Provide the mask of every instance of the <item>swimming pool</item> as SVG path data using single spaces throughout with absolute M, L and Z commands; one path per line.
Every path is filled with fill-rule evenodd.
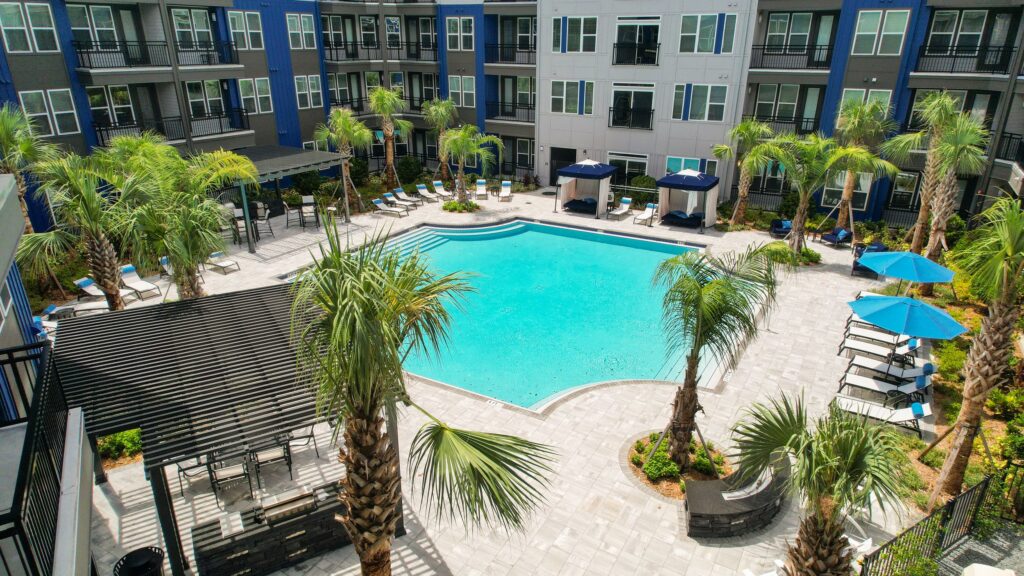
M 462 310 L 454 309 L 449 346 L 435 357 L 411 356 L 404 366 L 409 372 L 523 407 L 535 407 L 569 389 L 596 382 L 627 379 L 679 380 L 683 368 L 678 358 L 668 358 L 661 322 L 661 292 L 650 283 L 658 262 L 693 248 L 672 244 L 528 222 L 516 221 L 496 226 L 477 228 L 422 228 L 393 240 L 392 245 L 406 252 L 417 248 L 427 254 L 439 273 L 462 271 L 474 274 L 468 281 L 477 291 L 468 295 Z

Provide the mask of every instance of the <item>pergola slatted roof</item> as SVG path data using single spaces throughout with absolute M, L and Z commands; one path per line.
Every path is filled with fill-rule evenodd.
M 309 425 L 315 418 L 314 394 L 297 378 L 295 350 L 290 339 L 291 294 L 289 285 L 278 285 L 88 317 L 62 320 L 53 355 L 70 405 L 83 407 L 88 434 L 98 436 L 141 427 L 144 463 L 147 469 L 185 460 L 216 450 L 229 450 L 240 445 L 243 439 L 252 447 L 277 435 Z
M 273 145 L 242 148 L 233 151 L 237 154 L 248 157 L 255 165 L 259 174 L 259 182 L 266 182 L 305 172 L 326 170 L 341 164 L 341 160 L 338 154 L 315 150 Z

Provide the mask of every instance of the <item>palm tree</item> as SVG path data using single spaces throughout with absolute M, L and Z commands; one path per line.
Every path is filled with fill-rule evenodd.
M 400 514 L 401 482 L 396 438 L 385 432 L 385 412 L 398 401 L 423 412 L 430 420 L 418 432 L 410 448 L 411 478 L 422 475 L 419 485 L 430 512 L 442 519 L 522 529 L 530 512 L 543 498 L 542 491 L 553 455 L 551 448 L 515 436 L 468 431 L 448 426 L 413 402 L 403 380 L 403 360 L 409 352 L 436 353 L 445 342 L 451 318 L 447 307 L 458 304 L 470 288 L 462 274 L 438 275 L 423 255 L 417 252 L 402 258 L 397 251 L 386 249 L 380 235 L 358 251 L 348 252 L 331 224 L 327 224 L 327 245 L 308 273 L 296 283 L 293 310 L 293 332 L 298 343 L 301 372 L 316 390 L 318 411 L 332 419 L 342 439 L 339 455 L 348 472 L 342 480 L 339 497 L 347 512 L 339 518 L 350 535 L 365 576 L 391 574 L 390 546 Z
M 920 150 L 924 145 L 928 147 L 919 195 L 920 204 L 917 218 L 913 227 L 910 251 L 920 254 L 924 246 L 926 229 L 930 220 L 931 199 L 940 181 L 939 158 L 936 153 L 936 147 L 946 126 L 951 123 L 962 107 L 949 93 L 936 91 L 928 94 L 916 109 L 915 116 L 925 126 L 922 131 L 905 133 L 892 137 L 881 145 L 882 154 L 898 164 L 906 164 L 912 150 Z
M 19 201 L 24 221 L 24 234 L 31 234 L 33 230 L 26 203 L 27 185 L 24 172 L 31 164 L 53 153 L 53 148 L 32 132 L 30 121 L 19 108 L 10 103 L 5 103 L 0 109 L 0 173 L 14 175 L 17 183 Z
M 369 92 L 369 106 L 372 112 L 379 116 L 384 137 L 385 155 L 385 181 L 388 189 L 393 189 L 398 186 L 397 173 L 395 169 L 394 146 L 396 134 L 404 138 L 412 129 L 412 122 L 396 117 L 408 108 L 400 88 L 386 88 L 379 86 Z
M 852 202 L 857 181 L 861 174 L 869 174 L 874 178 L 886 176 L 892 177 L 898 173 L 898 167 L 887 161 L 880 158 L 867 148 L 859 145 L 848 145 L 836 149 L 834 163 L 833 175 L 842 177 L 844 181 L 842 195 L 840 202 L 840 215 L 837 221 L 842 226 L 846 221 L 852 237 L 851 242 L 856 242 L 856 234 L 852 216 Z M 842 215 L 845 207 L 845 219 Z M 846 171 L 844 176 L 840 171 Z
M 341 167 L 343 187 L 345 191 L 345 218 L 350 220 L 348 190 L 353 190 L 358 197 L 358 190 L 351 179 L 350 166 L 350 160 L 355 150 L 370 150 L 373 136 L 372 132 L 363 122 L 356 119 L 351 109 L 347 108 L 333 108 L 328 117 L 326 124 L 319 124 L 314 133 L 314 138 L 325 149 L 333 147 L 341 157 L 342 162 Z
M 700 408 L 697 393 L 698 373 L 702 357 L 711 356 L 723 363 L 732 364 L 738 357 L 741 343 L 757 335 L 757 317 L 762 306 L 769 309 L 774 303 L 776 292 L 776 260 L 771 251 L 761 247 L 751 247 L 741 254 L 727 253 L 718 257 L 698 252 L 687 252 L 663 261 L 656 271 L 653 281 L 666 289 L 662 304 L 664 326 L 668 335 L 669 352 L 685 354 L 686 364 L 682 386 L 677 387 L 668 432 L 670 457 L 684 470 L 688 464 L 688 450 L 695 426 L 695 417 Z
M 439 167 L 441 180 L 446 181 L 450 179 L 447 155 L 441 155 L 440 144 L 448 128 L 454 125 L 458 117 L 458 112 L 454 102 L 450 99 L 435 99 L 424 103 L 423 108 L 424 118 L 437 134 Z
M 495 156 L 492 147 L 498 150 L 498 162 L 504 150 L 503 142 L 498 136 L 480 134 L 475 125 L 467 124 L 455 129 L 447 130 L 439 145 L 439 156 L 455 160 L 457 166 L 456 193 L 460 202 L 466 202 L 468 198 L 466 188 L 464 168 L 467 160 L 471 158 L 477 158 L 481 162 L 485 173 L 488 166 L 494 164 Z
M 755 119 L 746 119 L 731 129 L 728 134 L 731 144 L 721 144 L 713 146 L 713 152 L 716 157 L 723 160 L 735 157 L 740 170 L 738 186 L 738 197 L 730 221 L 730 225 L 736 225 L 744 222 L 745 212 L 748 201 L 748 197 L 753 175 L 766 167 L 770 162 L 770 158 L 764 153 L 765 147 L 759 145 L 763 142 L 772 138 L 775 134 L 771 126 Z
M 839 141 L 846 146 L 863 148 L 872 153 L 875 148 L 890 133 L 897 129 L 896 123 L 889 118 L 889 106 L 877 100 L 864 101 L 858 100 L 848 100 L 842 106 L 840 115 L 836 123 L 836 130 Z M 844 227 L 849 221 L 849 228 L 853 232 L 852 203 L 858 171 L 855 165 L 847 167 L 843 191 L 838 207 L 837 222 Z M 895 165 L 890 173 L 895 174 Z
M 981 225 L 971 243 L 950 253 L 951 260 L 970 278 L 972 292 L 987 300 L 988 310 L 977 336 L 973 339 L 964 370 L 963 402 L 955 427 L 955 435 L 935 486 L 932 503 L 942 491 L 955 495 L 960 492 L 968 462 L 973 449 L 974 440 L 980 428 L 985 402 L 990 391 L 1001 382 L 1012 355 L 1012 339 L 1024 302 L 1024 210 L 1014 199 L 1002 198 L 981 214 Z
M 871 424 L 864 418 L 846 413 L 834 405 L 830 405 L 828 412 L 811 425 L 802 402 L 783 396 L 766 404 L 757 403 L 746 410 L 745 418 L 732 429 L 736 462 L 744 478 L 755 478 L 786 457 L 792 461 L 792 471 L 785 486 L 789 491 L 802 499 L 805 515 L 800 524 L 795 541 L 788 547 L 785 572 L 790 576 L 845 576 L 852 573 L 851 555 L 843 524 L 851 510 L 876 503 L 884 509 L 900 507 L 899 493 L 903 482 L 903 468 L 898 463 L 905 460 L 897 433 L 889 426 Z

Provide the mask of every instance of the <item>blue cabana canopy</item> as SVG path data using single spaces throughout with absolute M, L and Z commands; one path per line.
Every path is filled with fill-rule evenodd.
M 616 166 L 605 164 L 592 160 L 584 160 L 577 163 L 558 170 L 557 174 L 564 177 L 581 179 L 598 180 L 608 178 L 618 170 Z
M 719 181 L 718 177 L 705 174 L 690 170 L 684 170 L 677 173 L 669 174 L 657 180 L 656 185 L 665 188 L 692 191 L 707 191 L 716 186 Z

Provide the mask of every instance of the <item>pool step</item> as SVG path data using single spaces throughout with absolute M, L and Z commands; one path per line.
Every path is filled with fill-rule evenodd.
M 456 232 L 449 230 L 436 230 L 437 234 L 450 239 L 462 241 L 489 240 L 515 236 L 525 231 L 526 225 L 522 223 L 513 223 L 515 224 L 485 228 L 460 230 Z

